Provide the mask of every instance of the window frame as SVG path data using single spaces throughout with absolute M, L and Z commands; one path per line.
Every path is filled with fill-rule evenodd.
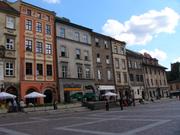
M 5 76 L 14 76 L 14 72 L 15 68 L 14 66 L 14 62 L 6 62 L 5 65 Z

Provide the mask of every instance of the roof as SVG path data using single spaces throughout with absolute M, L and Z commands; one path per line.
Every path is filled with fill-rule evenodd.
M 111 38 L 111 40 L 115 40 L 113 41 L 121 43 L 124 45 L 126 45 L 126 42 L 118 40 L 114 38 Z
M 144 66 L 149 66 L 157 68 L 167 69 L 167 68 L 159 64 L 155 65 L 151 64 L 143 63 Z
M 126 50 L 127 55 L 130 55 L 135 56 L 141 58 L 143 58 L 143 55 L 140 53 L 127 49 Z
M 92 29 L 79 25 L 71 22 L 70 21 L 69 19 L 62 17 L 57 17 L 56 15 L 55 21 L 61 23 L 71 26 L 77 28 L 91 32 L 92 32 Z
M 13 14 L 18 16 L 19 14 L 19 12 L 8 4 L 7 2 L 1 1 L 0 2 L 0 12 L 8 13 L 9 14 Z

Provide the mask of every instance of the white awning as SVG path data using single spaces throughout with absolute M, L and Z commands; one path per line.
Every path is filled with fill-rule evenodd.
M 115 90 L 115 86 L 109 85 L 99 85 L 98 88 L 98 90 Z

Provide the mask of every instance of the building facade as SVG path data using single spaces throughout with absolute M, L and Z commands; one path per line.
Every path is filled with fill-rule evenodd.
M 129 78 L 128 73 L 127 60 L 126 55 L 125 42 L 120 41 L 113 39 L 111 39 L 112 51 L 113 61 L 115 80 L 116 89 L 117 93 L 122 94 L 122 96 L 129 98 L 127 97 L 129 97 L 131 93 L 129 85 Z
M 0 1 L 0 46 L 0 89 L 1 91 L 5 91 L 12 94 L 16 95 L 18 98 L 19 92 L 19 12 L 13 8 L 5 1 Z
M 143 99 L 145 98 L 144 89 L 144 76 L 142 64 L 143 62 L 143 58 L 142 54 L 127 49 L 126 51 L 128 64 L 129 81 L 129 85 L 131 90 L 133 90 L 133 94 L 135 99 Z
M 102 95 L 105 94 L 106 91 L 111 91 L 115 92 L 115 84 L 113 68 L 112 50 L 111 42 L 111 38 L 107 36 L 97 33 L 93 33 L 92 36 L 92 49 L 94 72 L 95 79 L 95 83 L 98 94 Z
M 88 91 L 94 91 L 95 86 L 94 85 L 94 77 L 93 64 L 92 51 L 92 47 L 91 34 L 92 30 L 88 28 L 72 23 L 67 19 L 63 18 L 58 18 L 57 16 L 56 20 L 57 50 L 57 56 L 58 74 L 58 78 L 61 102 L 71 102 L 72 100 L 71 95 L 75 93 L 84 93 Z
M 160 65 L 159 64 L 157 59 L 151 57 L 149 54 L 145 53 L 144 52 L 143 59 L 143 65 L 144 75 L 145 87 L 145 91 L 146 99 L 156 98 L 159 99 L 159 98 L 168 96 L 168 86 L 167 81 L 166 74 L 165 70 L 166 68 Z
M 54 12 L 43 9 L 22 1 L 18 1 L 11 4 L 14 7 L 20 12 L 20 19 L 19 26 L 21 26 L 19 29 L 19 37 L 20 41 L 19 43 L 20 49 L 19 47 L 20 63 L 20 84 L 21 96 L 22 98 L 27 94 L 31 92 L 35 91 L 46 94 L 46 99 L 45 97 L 43 102 L 43 100 L 41 100 L 37 102 L 44 103 L 50 103 L 54 101 L 52 100 L 57 100 L 56 97 L 57 93 L 56 84 L 56 73 L 54 69 L 55 69 L 56 65 L 56 59 L 54 35 L 54 28 L 55 14 Z M 32 102 L 30 101 L 26 99 L 27 102 Z

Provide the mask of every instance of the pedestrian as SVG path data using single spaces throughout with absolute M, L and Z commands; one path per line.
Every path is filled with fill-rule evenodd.
M 17 112 L 17 106 L 18 108 L 16 100 L 14 98 L 13 103 L 13 112 Z
M 109 103 L 107 98 L 105 102 L 106 111 L 109 111 Z
M 58 101 L 54 100 L 53 105 L 54 110 L 57 110 L 57 102 Z
M 24 112 L 24 110 L 25 104 L 23 100 L 21 98 L 20 105 L 20 111 L 23 112 Z
M 12 102 L 10 100 L 8 103 L 8 113 L 12 112 L 13 110 Z

